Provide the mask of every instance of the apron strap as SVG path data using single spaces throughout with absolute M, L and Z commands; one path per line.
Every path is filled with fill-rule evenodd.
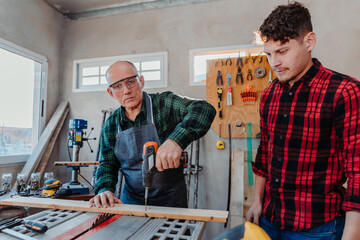
M 152 103 L 151 98 L 146 92 L 142 92 L 144 93 L 145 101 L 147 116 L 147 120 L 148 124 L 152 124 L 154 122 L 153 120 L 153 116 Z M 119 123 L 118 125 L 118 133 L 122 132 L 123 131 Z M 121 111 L 119 111 L 119 119 L 121 116 Z

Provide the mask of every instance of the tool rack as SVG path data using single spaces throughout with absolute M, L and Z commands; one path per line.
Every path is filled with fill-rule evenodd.
M 217 113 L 211 127 L 215 131 L 219 134 L 221 133 L 221 138 L 228 138 L 228 133 L 227 126 L 229 122 L 232 127 L 237 125 L 235 124 L 240 121 L 245 129 L 247 123 L 251 123 L 252 128 L 251 133 L 252 138 L 256 138 L 256 134 L 260 132 L 259 124 L 260 120 L 259 111 L 259 105 L 261 92 L 268 86 L 270 85 L 269 78 L 271 68 L 265 55 L 253 55 L 241 58 L 242 66 L 238 58 L 234 58 L 216 59 L 207 61 L 206 86 L 206 100 L 217 109 Z M 228 87 L 227 74 L 230 73 L 231 75 L 230 85 L 232 89 L 232 105 L 228 106 L 227 103 L 227 95 Z M 246 138 L 246 131 L 238 129 L 232 130 L 232 138 Z M 219 119 L 218 100 L 218 95 L 217 90 L 220 86 L 222 89 L 222 97 L 221 106 L 223 118 Z M 252 101 L 245 102 L 241 95 L 241 94 L 248 89 L 257 93 L 250 96 Z M 260 78 L 255 77 L 255 70 L 262 67 L 265 71 L 265 74 L 258 69 L 257 74 L 264 74 L 264 76 Z M 243 80 L 242 84 L 240 78 L 238 78 L 238 83 L 236 83 L 236 79 L 239 66 L 241 70 Z M 221 85 L 217 85 L 218 74 L 220 70 L 222 76 L 223 84 Z M 277 78 L 276 74 L 272 71 L 271 76 L 271 81 Z M 219 122 L 222 122 L 221 126 L 219 128 Z

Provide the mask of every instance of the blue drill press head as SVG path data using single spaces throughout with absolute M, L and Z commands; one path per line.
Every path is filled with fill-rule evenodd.
M 82 119 L 70 119 L 69 124 L 69 132 L 68 145 L 71 149 L 74 145 L 80 145 L 81 148 L 83 145 L 83 133 L 84 135 L 83 129 L 87 129 L 87 121 Z

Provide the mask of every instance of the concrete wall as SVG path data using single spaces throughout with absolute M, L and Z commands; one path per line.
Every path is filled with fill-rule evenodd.
M 48 78 L 46 122 L 50 119 L 59 102 L 60 88 L 61 88 L 60 79 L 61 53 L 63 34 L 62 36 L 63 29 L 64 17 L 43 1 L 33 0 L 0 0 L 0 38 L 4 39 L 32 51 L 45 56 L 48 60 Z M 12 172 L 14 177 L 22 169 L 22 165 L 8 165 L 0 168 L 0 175 L 4 172 Z M 16 94 L 16 88 L 13 93 Z
M 179 7 L 160 9 L 114 16 L 66 22 L 63 52 L 63 77 L 61 99 L 70 101 L 71 109 L 71 118 L 82 118 L 89 121 L 89 126 L 95 126 L 95 137 L 99 134 L 101 118 L 101 109 L 119 106 L 104 92 L 80 93 L 72 93 L 73 60 L 80 59 L 162 51 L 169 51 L 169 87 L 165 89 L 155 89 L 149 92 L 169 90 L 179 94 L 205 99 L 205 86 L 189 87 L 189 49 L 248 44 L 252 43 L 254 37 L 252 32 L 258 29 L 265 17 L 279 4 L 286 4 L 286 0 L 267 1 L 253 0 L 220 0 L 215 2 L 188 5 Z M 334 0 L 319 0 L 315 1 L 303 0 L 302 2 L 309 8 L 312 15 L 314 30 L 317 34 L 318 41 L 314 54 L 326 67 L 351 75 L 360 79 L 360 70 L 357 59 L 360 54 L 360 46 L 356 43 L 360 37 L 360 16 L 357 11 L 360 7 L 360 2 L 356 0 L 348 0 L 341 2 Z M 199 208 L 226 210 L 227 192 L 228 162 L 228 152 L 216 150 L 216 142 L 219 137 L 211 130 L 201 141 L 200 164 L 205 168 L 200 176 L 199 197 Z M 224 230 L 223 224 L 209 223 L 204 239 L 209 239 Z M 65 147 L 67 128 L 62 133 L 60 160 L 68 159 Z M 88 147 L 84 146 L 80 152 L 80 159 L 85 160 L 91 160 L 95 159 L 95 154 L 90 154 Z M 234 140 L 233 149 L 240 148 L 246 148 L 246 140 Z M 92 168 L 82 170 L 84 174 L 90 179 Z M 258 141 L 254 139 L 252 147 L 257 148 Z

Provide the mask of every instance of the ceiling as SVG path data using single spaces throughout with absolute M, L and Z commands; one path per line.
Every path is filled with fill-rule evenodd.
M 98 17 L 131 12 L 149 10 L 149 9 L 169 7 L 182 5 L 187 4 L 205 2 L 216 1 L 218 0 L 43 0 L 65 16 L 72 20 L 87 18 Z

